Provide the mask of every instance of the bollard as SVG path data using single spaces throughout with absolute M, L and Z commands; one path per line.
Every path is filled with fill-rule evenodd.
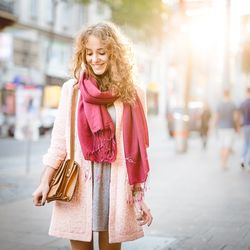
M 187 151 L 188 133 L 189 135 L 188 127 L 189 119 L 188 115 L 187 115 L 176 113 L 174 116 L 174 133 L 176 152 L 179 153 L 184 153 Z

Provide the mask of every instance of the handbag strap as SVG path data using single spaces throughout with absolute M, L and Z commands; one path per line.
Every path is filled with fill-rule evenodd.
M 76 102 L 78 90 L 78 83 L 75 83 L 73 86 L 73 91 L 71 105 L 71 115 L 70 132 L 70 161 L 74 162 L 74 157 L 75 139 L 75 126 L 76 108 Z

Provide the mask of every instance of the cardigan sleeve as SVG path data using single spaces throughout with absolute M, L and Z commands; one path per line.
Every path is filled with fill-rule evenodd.
M 43 157 L 43 163 L 45 166 L 49 166 L 56 169 L 58 168 L 61 162 L 65 159 L 66 153 L 66 135 L 67 113 L 68 97 L 70 81 L 68 81 L 63 84 L 58 110 L 51 134 L 51 140 L 50 145 L 48 149 L 48 151 Z

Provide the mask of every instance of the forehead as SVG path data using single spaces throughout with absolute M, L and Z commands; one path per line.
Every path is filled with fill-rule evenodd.
M 101 39 L 93 35 L 90 35 L 87 40 L 86 45 L 86 49 L 96 50 L 101 48 L 105 48 L 106 47 L 104 43 L 103 43 Z

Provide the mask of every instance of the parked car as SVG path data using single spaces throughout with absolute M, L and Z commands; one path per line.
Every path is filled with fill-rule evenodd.
M 203 106 L 201 102 L 190 102 L 188 108 L 188 112 L 186 115 L 185 112 L 184 107 L 177 107 L 179 106 L 173 107 L 168 107 L 166 113 L 167 127 L 170 138 L 174 136 L 174 125 L 175 119 L 185 115 L 186 116 L 187 116 L 186 120 L 188 123 L 188 131 L 191 132 L 199 132 L 200 128 L 201 120 L 201 114 L 202 108 Z
M 39 135 L 44 135 L 46 132 L 51 130 L 53 126 L 57 112 L 57 109 L 51 108 L 46 108 L 41 111 L 40 119 L 37 121 L 37 125 L 39 130 Z M 6 123 L 1 123 L 2 119 L 0 114 L 0 135 L 3 136 L 7 136 L 14 137 L 16 128 L 16 121 L 15 116 L 8 116 L 4 118 L 5 122 Z
M 43 108 L 41 112 L 41 123 L 39 128 L 40 132 L 40 134 L 43 134 L 52 129 L 56 116 L 58 108 Z

